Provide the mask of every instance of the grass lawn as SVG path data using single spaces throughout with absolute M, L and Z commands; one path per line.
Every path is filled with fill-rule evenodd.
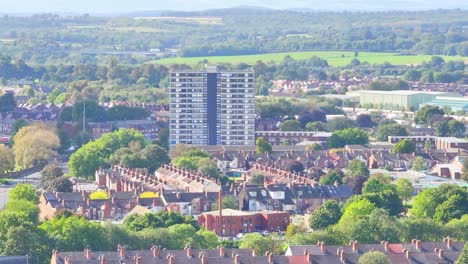
M 210 63 L 229 63 L 236 64 L 241 63 L 254 64 L 255 62 L 260 60 L 264 62 L 281 62 L 285 56 L 288 55 L 297 60 L 303 60 L 315 56 L 326 59 L 331 66 L 344 66 L 350 63 L 351 60 L 354 59 L 354 52 L 340 51 L 310 51 L 308 52 L 293 52 L 275 53 L 251 55 L 227 56 L 190 57 L 177 57 L 158 60 L 153 61 L 154 63 L 167 65 L 174 64 L 185 64 L 194 65 L 206 59 Z M 424 61 L 429 61 L 433 55 L 400 55 L 396 53 L 370 52 L 359 52 L 357 59 L 363 62 L 368 62 L 372 64 L 380 64 L 387 62 L 396 65 L 420 64 Z M 468 61 L 468 57 L 454 56 L 442 56 L 446 61 L 451 60 L 461 60 Z

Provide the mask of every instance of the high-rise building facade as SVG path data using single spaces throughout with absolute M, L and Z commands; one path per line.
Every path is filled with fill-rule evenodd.
M 255 83 L 254 72 L 250 70 L 238 71 L 219 71 L 216 66 L 209 66 L 203 71 L 183 70 L 170 72 L 170 145 L 182 144 L 195 145 L 255 145 Z

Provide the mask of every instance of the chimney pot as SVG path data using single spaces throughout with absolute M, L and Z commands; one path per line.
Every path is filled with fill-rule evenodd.
M 160 253 L 158 248 L 156 247 L 155 247 L 152 249 L 153 257 L 158 258 L 160 257 Z
M 453 240 L 449 237 L 446 238 L 447 243 L 446 241 L 447 245 L 448 250 L 449 249 L 453 248 L 452 247 Z
M 352 244 L 352 251 L 354 252 L 358 251 L 358 245 L 357 241 L 353 241 Z
M 320 249 L 323 254 L 326 250 L 326 246 L 324 242 L 322 241 L 320 244 Z
M 174 258 L 171 254 L 171 256 L 169 256 L 168 260 L 170 261 L 167 263 L 172 264 L 174 264 Z
M 84 251 L 85 251 L 86 257 L 87 260 L 91 260 L 93 258 L 92 253 L 92 251 L 86 248 Z
M 415 245 L 416 249 L 420 251 L 421 249 L 421 241 L 420 240 L 416 240 Z
M 239 256 L 237 253 L 234 257 L 234 264 L 240 264 Z
M 126 257 L 126 253 L 124 247 L 122 247 L 119 243 L 118 248 L 119 255 L 121 258 L 125 258 Z
M 439 258 L 442 259 L 444 258 L 444 250 L 443 249 L 439 249 L 438 254 Z
M 268 263 L 272 264 L 273 262 L 273 255 L 271 252 L 268 256 Z
M 101 255 L 99 258 L 100 262 L 100 264 L 106 264 L 107 262 L 104 256 L 105 255 Z

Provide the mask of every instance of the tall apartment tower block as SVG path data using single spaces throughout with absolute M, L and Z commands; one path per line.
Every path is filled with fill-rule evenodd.
M 255 83 L 254 72 L 250 70 L 236 71 L 219 71 L 216 66 L 209 66 L 203 71 L 186 70 L 172 71 L 170 75 L 170 145 L 182 144 L 193 145 L 223 145 L 227 146 L 238 145 L 250 146 L 255 145 Z

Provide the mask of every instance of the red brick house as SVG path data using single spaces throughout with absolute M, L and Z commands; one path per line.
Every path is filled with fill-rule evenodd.
M 240 233 L 245 233 L 263 230 L 272 231 L 285 231 L 290 222 L 290 214 L 287 212 L 268 212 L 264 211 L 258 212 L 248 212 L 229 209 L 223 209 L 221 212 L 217 211 L 202 213 L 198 218 L 199 225 L 202 226 L 208 230 L 214 231 L 217 235 L 226 237 L 229 236 L 235 236 Z

